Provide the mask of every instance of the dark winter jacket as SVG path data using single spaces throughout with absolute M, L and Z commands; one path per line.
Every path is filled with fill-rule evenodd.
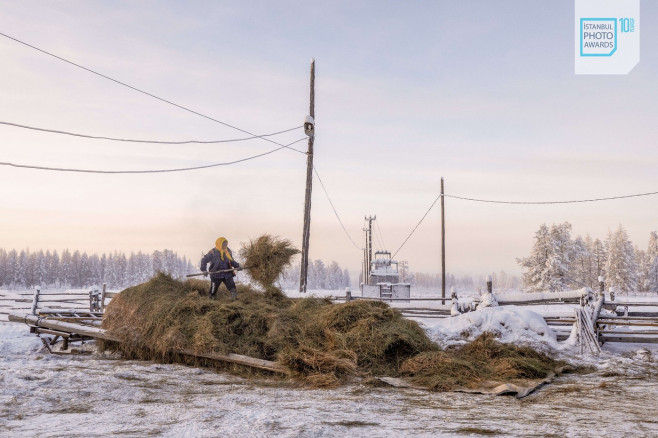
M 232 254 L 231 250 L 227 248 L 227 250 L 231 257 L 231 260 L 227 257 L 222 261 L 220 253 L 216 248 L 213 248 L 201 259 L 200 268 L 202 272 L 208 271 L 210 272 L 229 269 L 232 267 L 237 269 L 241 265 L 232 259 Z M 219 273 L 210 274 L 211 279 L 230 278 L 233 276 L 232 272 L 223 272 Z M 209 266 L 206 270 L 206 266 L 209 262 Z

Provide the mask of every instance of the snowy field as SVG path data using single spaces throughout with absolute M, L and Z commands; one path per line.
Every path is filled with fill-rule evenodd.
M 658 436 L 658 350 L 647 345 L 614 344 L 605 346 L 601 357 L 581 356 L 561 347 L 547 331 L 543 319 L 529 309 L 511 307 L 482 312 L 473 312 L 454 318 L 421 320 L 431 337 L 440 341 L 459 331 L 470 330 L 472 335 L 505 322 L 506 328 L 500 332 L 505 341 L 530 343 L 569 361 L 594 366 L 593 373 L 563 376 L 525 399 L 454 393 L 433 393 L 411 389 L 377 388 L 355 384 L 331 390 L 300 389 L 290 382 L 270 381 L 249 381 L 208 369 L 125 360 L 91 350 L 91 354 L 68 356 L 49 355 L 24 324 L 0 322 L 0 436 L 81 437 L 97 436 L 230 437 L 317 437 L 482 436 L 611 436 Z M 319 295 L 336 294 L 332 291 L 315 293 Z M 7 301 L 1 301 L 0 307 L 7 308 Z

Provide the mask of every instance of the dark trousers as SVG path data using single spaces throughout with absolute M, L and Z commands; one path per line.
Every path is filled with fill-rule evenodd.
M 211 278 L 211 284 L 209 294 L 210 298 L 214 299 L 221 283 L 224 283 L 226 287 L 230 293 L 232 299 L 237 299 L 237 291 L 235 283 L 232 277 L 226 278 Z

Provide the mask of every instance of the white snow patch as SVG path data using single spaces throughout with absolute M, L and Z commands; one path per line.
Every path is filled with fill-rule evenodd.
M 483 308 L 476 311 L 440 320 L 432 326 L 427 328 L 429 337 L 444 348 L 451 345 L 461 345 L 473 340 L 485 332 L 492 332 L 501 342 L 528 345 L 535 347 L 557 349 L 558 345 L 556 336 L 552 329 L 548 326 L 541 315 L 526 309 L 512 306 L 494 307 Z

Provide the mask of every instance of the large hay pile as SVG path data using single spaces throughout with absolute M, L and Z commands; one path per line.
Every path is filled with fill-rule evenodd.
M 223 289 L 216 301 L 201 295 L 209 287 L 207 282 L 196 280 L 181 282 L 161 273 L 148 282 L 125 290 L 115 297 L 106 309 L 102 326 L 121 341 L 111 346 L 132 358 L 183 361 L 184 357 L 170 353 L 177 349 L 191 349 L 199 353 L 234 353 L 278 362 L 288 368 L 291 376 L 312 386 L 335 386 L 351 376 L 411 376 L 424 386 L 436 390 L 449 388 L 430 379 L 437 373 L 444 373 L 443 354 L 418 325 L 384 303 L 372 301 L 356 301 L 334 305 L 329 300 L 316 298 L 290 299 L 282 295 L 263 294 L 243 285 L 238 285 L 238 300 L 230 300 Z M 456 372 L 469 376 L 476 375 L 483 364 L 474 362 L 470 365 L 460 363 Z M 497 352 L 500 347 L 492 342 L 486 342 L 486 352 L 478 352 L 486 362 L 487 357 L 505 358 Z M 523 368 L 521 373 L 529 373 L 528 368 Z
M 289 240 L 275 237 L 266 234 L 252 240 L 240 250 L 240 256 L 243 261 L 244 266 L 250 268 L 248 272 L 252 279 L 261 284 L 265 289 L 269 289 L 283 272 L 286 267 L 290 265 L 293 256 L 300 252 Z

